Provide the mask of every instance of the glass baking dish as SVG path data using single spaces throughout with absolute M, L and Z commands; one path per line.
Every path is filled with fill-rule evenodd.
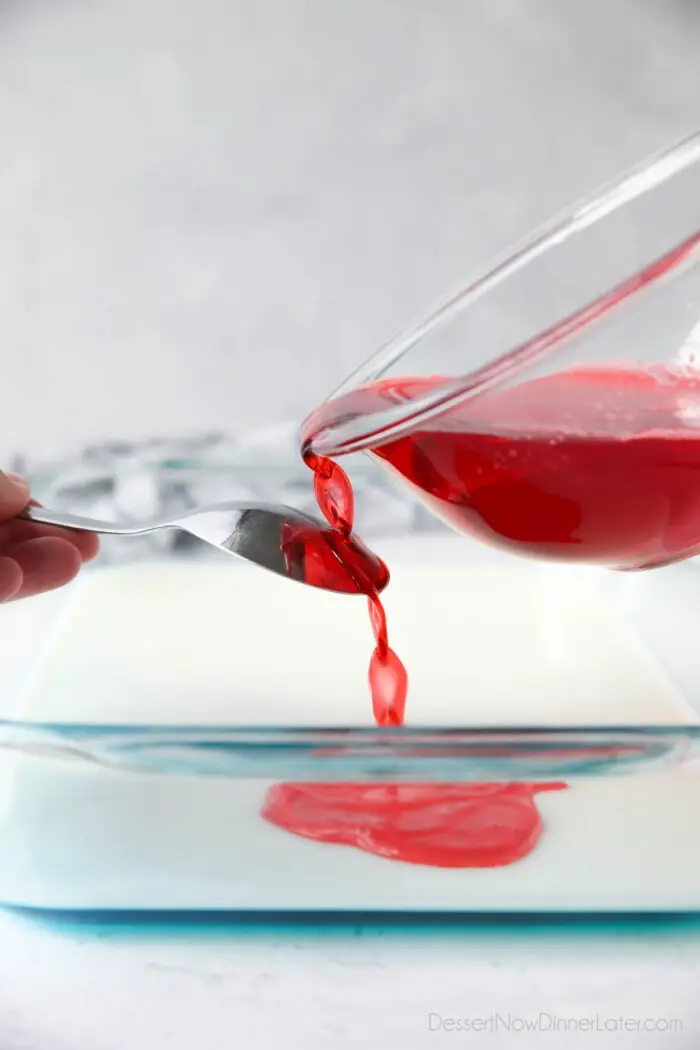
M 68 589 L 3 608 L 0 746 L 0 903 L 42 909 L 494 912 L 668 912 L 700 909 L 700 657 L 694 631 L 700 609 L 700 571 L 694 562 L 654 572 L 627 574 L 516 561 L 453 536 L 360 460 L 354 471 L 365 534 L 393 569 L 387 604 L 392 642 L 406 660 L 412 680 L 405 729 L 374 728 L 365 677 L 371 641 L 362 599 L 315 592 L 170 538 L 106 542 L 99 562 Z M 302 506 L 312 487 L 292 458 L 214 438 L 93 449 L 68 464 L 19 464 L 35 478 L 35 492 L 46 504 L 104 517 L 142 517 L 245 491 L 265 478 L 265 496 Z

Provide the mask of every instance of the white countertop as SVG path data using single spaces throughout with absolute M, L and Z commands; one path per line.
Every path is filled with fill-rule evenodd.
M 700 924 L 690 920 L 664 925 L 619 924 L 606 928 L 589 921 L 577 930 L 564 926 L 470 926 L 458 922 L 425 928 L 257 926 L 247 925 L 155 927 L 63 926 L 7 914 L 0 916 L 0 1040 L 4 1049 L 134 1050 L 217 1050 L 230 1046 L 310 1048 L 402 1046 L 409 1050 L 431 1047 L 452 1035 L 451 1045 L 520 1047 L 531 1050 L 550 1044 L 568 1050 L 597 1043 L 602 1038 L 592 1026 L 614 1026 L 604 1037 L 606 1047 L 655 1050 L 694 1047 L 700 1034 L 700 1007 L 696 993 L 700 976 Z M 472 1021 L 474 1033 L 430 1029 L 461 1017 Z

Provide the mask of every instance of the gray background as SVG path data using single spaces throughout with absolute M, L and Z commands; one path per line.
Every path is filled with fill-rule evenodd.
M 217 428 L 244 429 L 302 415 L 380 342 L 492 253 L 567 202 L 700 122 L 700 5 L 694 0 L 172 0 L 0 0 L 0 465 L 12 449 L 58 454 L 99 438 Z M 181 936 L 120 941 L 118 931 L 62 930 L 2 915 L 1 1047 L 67 1050 L 151 1050 L 248 1044 L 270 1047 L 387 1046 L 398 1038 L 406 1050 L 439 1044 L 425 1029 L 428 1010 L 554 1010 L 564 1015 L 682 1016 L 682 1034 L 609 1037 L 608 1046 L 688 1049 L 697 1044 L 698 928 L 534 933 L 365 931 Z M 549 1045 L 538 1032 L 507 1043 L 522 1049 Z M 502 1046 L 490 1035 L 472 1046 Z M 566 1047 L 594 1044 L 573 1035 Z
M 0 458 L 15 450 L 59 454 L 96 439 L 215 429 L 241 430 L 303 415 L 373 349 L 511 239 L 627 165 L 700 124 L 700 7 L 689 0 L 197 0 L 0 0 Z

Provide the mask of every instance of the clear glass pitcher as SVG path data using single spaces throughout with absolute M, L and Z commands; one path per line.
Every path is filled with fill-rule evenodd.
M 419 323 L 373 355 L 303 424 L 302 441 L 316 454 L 332 458 L 362 449 L 410 487 L 430 510 L 459 531 L 513 553 L 625 569 L 656 567 L 700 552 L 700 267 L 700 131 L 647 161 L 534 233 Z

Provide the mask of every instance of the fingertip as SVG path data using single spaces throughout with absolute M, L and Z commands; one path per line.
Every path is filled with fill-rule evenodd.
M 0 603 L 11 600 L 21 589 L 23 581 L 23 574 L 19 565 L 12 557 L 0 556 Z
M 78 574 L 82 565 L 81 555 L 75 545 L 65 539 L 54 537 L 40 537 L 13 544 L 6 551 L 18 565 L 22 575 L 21 587 L 11 598 L 24 598 L 55 589 L 72 581 Z
M 83 562 L 92 561 L 99 551 L 99 539 L 97 535 L 89 532 L 68 529 L 36 522 L 20 518 L 15 518 L 9 521 L 0 522 L 0 548 L 5 549 L 14 544 L 31 540 L 50 537 L 60 539 L 71 543 L 78 551 Z
M 73 543 L 77 548 L 84 563 L 91 561 L 96 557 L 100 549 L 100 541 L 98 535 L 88 532 L 75 532 L 73 539 Z

